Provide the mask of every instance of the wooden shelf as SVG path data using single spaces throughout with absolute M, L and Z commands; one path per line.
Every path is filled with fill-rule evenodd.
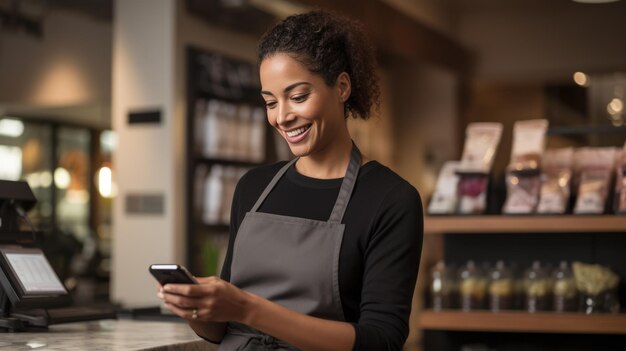
M 473 331 L 506 332 L 535 333 L 572 333 L 595 334 L 626 334 L 626 314 L 601 314 L 587 315 L 579 313 L 563 313 L 545 312 L 532 314 L 522 311 L 511 311 L 495 313 L 485 311 L 479 312 L 446 311 L 438 312 L 426 310 L 421 313 L 420 320 L 420 328 L 428 330 Z
M 528 216 L 487 215 L 483 216 L 425 216 L 425 234 L 457 233 L 461 234 L 466 233 L 470 234 L 505 233 L 609 233 L 626 233 L 626 216 L 614 215 L 573 215 L 551 216 Z

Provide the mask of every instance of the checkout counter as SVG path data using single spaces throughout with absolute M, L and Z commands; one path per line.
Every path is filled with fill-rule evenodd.
M 122 320 L 108 320 L 62 324 L 50 326 L 48 330 L 39 332 L 0 333 L 0 350 L 77 351 L 91 350 L 96 351 L 120 351 L 139 350 L 162 351 L 210 351 L 217 350 L 217 346 L 200 339 L 185 323 L 178 322 L 146 321 Z

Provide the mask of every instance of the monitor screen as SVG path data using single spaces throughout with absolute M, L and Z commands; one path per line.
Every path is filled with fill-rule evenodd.
M 5 256 L 10 268 L 13 272 L 25 294 L 58 293 L 62 294 L 67 292 L 65 288 L 59 279 L 44 255 L 40 250 L 35 250 L 28 252 L 6 252 L 2 249 L 2 254 Z
M 0 285 L 13 305 L 17 307 L 42 307 L 66 304 L 69 294 L 49 263 L 41 249 L 37 248 L 12 245 L 13 246 L 0 246 Z

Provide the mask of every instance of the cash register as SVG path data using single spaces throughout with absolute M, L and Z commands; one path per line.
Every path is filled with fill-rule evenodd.
M 116 318 L 115 310 L 111 308 L 81 307 L 70 307 L 72 302 L 70 294 L 54 271 L 41 248 L 37 244 L 34 227 L 26 214 L 37 202 L 27 182 L 0 180 L 0 330 L 19 331 L 32 327 L 44 328 L 54 324 L 82 321 Z M 20 220 L 28 224 L 30 231 L 21 231 L 19 224 Z

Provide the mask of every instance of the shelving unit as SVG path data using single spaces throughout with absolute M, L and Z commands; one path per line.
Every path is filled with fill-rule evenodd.
M 420 327 L 427 330 L 481 331 L 527 333 L 572 333 L 595 334 L 626 334 L 626 314 L 603 314 L 587 315 L 580 313 L 556 313 L 552 312 L 534 313 L 529 313 L 522 311 L 511 311 L 494 313 L 486 311 L 482 312 L 439 311 L 426 310 L 421 313 L 420 320 Z
M 519 233 L 523 234 L 531 232 L 548 233 L 626 233 L 626 216 L 609 215 L 577 216 L 572 215 L 550 216 L 514 216 L 493 215 L 489 216 L 427 216 L 425 220 L 425 234 L 442 234 L 449 233 L 462 234 L 491 233 L 495 234 L 499 233 L 512 234 Z
M 216 136 L 220 131 L 207 136 L 206 129 L 209 124 L 203 126 L 198 124 L 207 123 L 207 114 L 200 115 L 196 110 L 199 100 L 209 101 L 214 100 L 236 107 L 236 114 L 221 115 L 221 123 L 216 118 L 211 126 L 218 127 L 224 120 L 241 122 L 240 107 L 244 105 L 252 109 L 265 108 L 260 93 L 260 85 L 254 64 L 217 53 L 191 47 L 187 51 L 187 97 L 186 146 L 187 150 L 186 175 L 186 214 L 187 266 L 194 274 L 201 275 L 219 274 L 219 267 L 225 252 L 228 239 L 229 225 L 221 214 L 225 213 L 220 209 L 220 218 L 213 223 L 204 223 L 202 216 L 203 207 L 210 201 L 203 197 L 205 189 L 199 185 L 204 185 L 209 173 L 218 165 L 222 167 L 233 167 L 239 169 L 251 168 L 276 161 L 276 151 L 273 143 L 272 132 L 263 119 L 263 128 L 260 135 L 265 135 L 265 144 L 260 143 L 265 151 L 263 158 L 250 155 L 234 154 L 233 149 L 228 153 L 212 149 L 211 153 L 205 153 L 202 147 L 208 138 L 215 138 L 237 144 L 238 153 L 243 149 L 249 151 L 253 146 L 245 146 L 250 140 L 233 140 L 233 137 Z M 224 198 L 233 196 L 234 184 L 223 191 L 224 197 L 218 196 L 222 207 L 229 211 L 229 206 L 224 206 Z M 232 133 L 233 127 L 225 127 L 222 123 L 221 127 Z
M 425 216 L 424 233 L 430 236 L 441 236 L 443 245 L 443 260 L 460 265 L 471 259 L 493 263 L 500 259 L 517 263 L 519 267 L 525 267 L 536 259 L 555 264 L 562 260 L 598 263 L 608 266 L 622 277 L 619 297 L 622 303 L 622 310 L 625 302 L 626 257 L 623 253 L 626 248 L 626 216 L 612 215 L 574 215 L 540 216 L 487 215 L 483 216 Z M 571 350 L 586 350 L 594 338 L 610 338 L 611 343 L 626 345 L 626 313 L 614 314 L 555 313 L 551 312 L 529 313 L 525 311 L 505 311 L 501 312 L 446 310 L 442 311 L 422 310 L 419 316 L 419 328 L 424 331 L 424 350 L 458 350 L 464 345 L 475 343 L 484 343 L 495 349 L 508 349 L 509 345 L 520 343 L 529 349 L 551 349 L 543 344 L 557 345 L 560 334 L 570 334 L 573 338 L 566 343 Z M 533 339 L 537 335 L 542 335 L 541 339 Z M 534 336 L 529 338 L 525 334 Z

